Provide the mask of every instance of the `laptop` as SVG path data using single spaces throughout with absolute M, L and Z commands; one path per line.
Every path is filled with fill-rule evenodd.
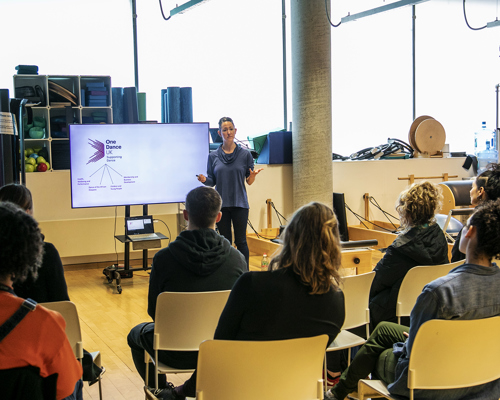
M 154 227 L 153 220 L 152 216 L 149 215 L 147 216 L 125 217 L 125 233 L 128 239 L 132 241 L 141 241 L 148 240 L 161 239 L 154 231 Z

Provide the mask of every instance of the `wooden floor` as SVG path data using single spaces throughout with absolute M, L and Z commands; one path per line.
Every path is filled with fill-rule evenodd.
M 102 270 L 110 263 L 100 263 L 98 264 L 72 265 L 65 265 L 65 275 L 71 300 L 76 304 L 79 313 L 83 339 L 84 348 L 90 352 L 100 350 L 102 359 L 102 364 L 107 369 L 102 379 L 103 395 L 104 400 L 144 399 L 143 382 L 136 371 L 126 339 L 129 332 L 133 327 L 142 322 L 151 321 L 147 311 L 147 301 L 149 278 L 149 271 L 134 271 L 134 277 L 121 280 L 122 293 L 118 294 L 115 283 L 109 284 Z M 85 382 L 83 392 L 84 400 L 99 399 L 98 383 L 90 387 Z M 191 374 L 172 374 L 166 378 L 175 385 L 181 385 Z M 261 256 L 252 256 L 250 260 L 250 270 L 259 270 Z
M 65 267 L 65 275 L 71 300 L 76 304 L 79 313 L 83 339 L 84 348 L 89 351 L 99 350 L 102 355 L 102 363 L 106 370 L 102 380 L 103 398 L 107 400 L 120 399 L 144 399 L 143 382 L 136 371 L 126 339 L 131 328 L 140 323 L 151 320 L 147 313 L 147 299 L 149 276 L 147 271 L 134 272 L 134 277 L 129 279 L 122 279 L 123 294 L 118 294 L 114 283 L 109 285 L 102 272 L 106 264 L 101 265 L 71 266 Z M 90 387 L 85 382 L 84 387 L 84 400 L 99 399 L 98 383 Z M 168 380 L 179 386 L 191 375 L 187 374 L 168 375 Z

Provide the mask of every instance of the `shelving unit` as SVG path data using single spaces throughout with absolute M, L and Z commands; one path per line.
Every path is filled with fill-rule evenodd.
M 27 86 L 34 88 L 38 85 L 43 92 L 42 105 L 33 102 L 37 98 L 30 98 L 27 107 L 31 107 L 34 117 L 43 117 L 46 122 L 45 133 L 43 137 L 38 139 L 31 138 L 28 132 L 25 132 L 25 147 L 39 148 L 45 146 L 49 155 L 50 170 L 60 170 L 69 169 L 69 151 L 68 124 L 75 123 L 79 124 L 86 123 L 94 123 L 91 118 L 98 118 L 97 122 L 112 123 L 111 76 L 74 75 L 13 75 L 15 97 L 23 97 L 21 88 Z M 82 104 L 86 104 L 85 91 L 98 82 L 103 82 L 102 91 L 107 91 L 106 105 L 89 107 Z M 62 97 L 56 96 L 49 90 L 50 82 L 54 83 L 73 94 L 75 99 L 73 104 Z

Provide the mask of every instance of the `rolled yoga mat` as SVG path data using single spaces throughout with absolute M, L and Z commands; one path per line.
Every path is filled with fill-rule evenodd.
M 137 92 L 135 87 L 125 87 L 124 90 L 124 123 L 137 123 L 139 119 L 138 116 Z
M 6 113 L 10 112 L 10 108 L 9 103 L 10 105 L 9 94 L 9 90 L 7 89 L 0 89 L 0 112 L 6 112 Z
M 167 101 L 166 97 L 167 91 L 167 89 L 162 89 L 161 92 L 161 123 L 166 123 L 167 121 L 167 105 L 166 107 Z
M 180 87 L 168 87 L 167 93 L 166 98 L 167 96 L 167 118 L 166 123 L 181 123 L 181 117 L 180 94 Z
M 124 123 L 124 104 L 123 87 L 112 87 L 112 107 L 113 119 L 113 123 L 118 124 Z
M 184 87 L 180 89 L 180 94 L 181 116 L 181 122 L 185 123 L 189 123 L 193 122 L 192 96 L 192 87 Z
M 138 117 L 139 121 L 145 121 L 147 120 L 146 113 L 146 93 L 144 92 L 139 92 L 137 93 L 138 111 Z

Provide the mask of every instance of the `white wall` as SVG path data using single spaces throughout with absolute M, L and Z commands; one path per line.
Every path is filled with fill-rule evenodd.
M 123 234 L 124 207 L 114 208 L 71 209 L 69 178 L 69 171 L 59 171 L 40 174 L 27 174 L 27 185 L 34 195 L 35 217 L 39 222 L 47 241 L 54 243 L 66 263 L 116 260 L 115 250 L 122 258 L 123 245 L 113 239 L 115 234 Z M 417 177 L 439 176 L 444 173 L 451 175 L 457 175 L 459 179 L 470 176 L 468 172 L 462 169 L 463 158 L 437 159 L 381 160 L 375 161 L 333 162 L 333 191 L 345 193 L 346 203 L 358 214 L 364 215 L 363 193 L 368 193 L 373 196 L 384 210 L 395 215 L 394 207 L 398 194 L 408 185 L 408 181 L 397 180 L 413 174 Z M 271 199 L 280 213 L 287 219 L 293 212 L 292 189 L 292 165 L 261 165 L 265 169 L 258 176 L 254 184 L 247 188 L 250 205 L 249 219 L 257 231 L 267 227 L 267 212 L 266 199 Z M 154 229 L 174 239 L 178 233 L 177 204 L 149 206 L 149 211 L 153 216 L 166 222 L 170 229 L 170 234 L 163 224 L 157 223 Z M 382 214 L 371 205 L 370 210 L 370 219 L 383 220 Z M 278 227 L 280 222 L 272 209 L 272 227 Z M 142 207 L 134 206 L 131 211 L 132 216 L 142 213 Z M 348 220 L 351 225 L 360 223 L 348 211 Z M 134 259 L 142 256 L 142 252 L 133 252 Z M 162 245 L 168 245 L 165 240 Z

